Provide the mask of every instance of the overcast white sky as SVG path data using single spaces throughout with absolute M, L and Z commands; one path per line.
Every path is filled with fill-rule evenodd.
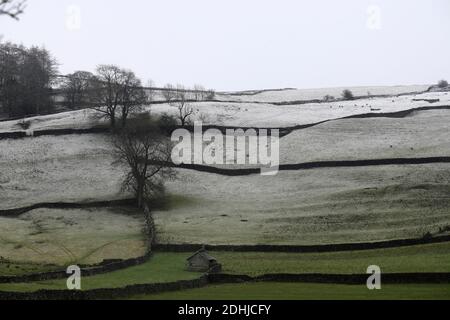
M 168 82 L 189 85 L 197 83 L 220 90 L 293 87 L 304 88 L 363 85 L 418 84 L 436 83 L 441 78 L 450 78 L 450 0 L 345 0 L 341 1 L 256 0 L 29 0 L 26 12 L 18 22 L 5 17 L 0 17 L 0 32 L 6 40 L 31 45 L 43 45 L 57 57 L 62 74 L 84 69 L 92 72 L 97 64 L 116 64 L 133 70 L 145 81 L 150 78 L 161 85 Z

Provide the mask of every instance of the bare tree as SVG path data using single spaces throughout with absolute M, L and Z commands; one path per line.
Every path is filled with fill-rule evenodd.
M 214 100 L 216 96 L 216 91 L 214 89 L 210 89 L 206 91 L 206 95 L 205 100 Z
M 215 90 L 211 89 L 206 89 L 204 86 L 200 85 L 195 85 L 192 91 L 192 98 L 197 101 L 201 101 L 212 100 L 215 98 Z
M 87 102 L 87 94 L 94 77 L 92 73 L 84 71 L 78 71 L 74 73 L 67 76 L 64 80 L 62 85 L 63 95 L 65 100 L 65 104 L 71 109 L 75 109 L 80 107 Z
M 186 126 L 190 122 L 190 118 L 194 113 L 194 109 L 191 107 L 190 102 L 192 99 L 191 92 L 181 85 L 178 85 L 176 89 L 176 95 L 175 100 L 170 104 L 178 109 L 178 118 L 182 127 Z
M 121 71 L 117 66 L 109 65 L 99 65 L 97 68 L 95 77 L 91 84 L 89 100 L 91 105 L 90 108 L 100 113 L 105 117 L 109 119 L 111 127 L 114 129 L 116 126 L 116 113 L 119 107 L 122 92 L 121 79 Z
M 147 87 L 145 91 L 146 91 L 147 100 L 149 104 L 153 104 L 151 103 L 154 101 L 157 94 L 157 90 L 155 90 L 155 88 L 156 86 L 154 81 L 150 79 L 150 80 L 147 81 Z
M 174 170 L 167 165 L 171 162 L 172 144 L 168 138 L 160 133 L 157 126 L 152 126 L 150 122 L 143 119 L 135 119 L 114 136 L 113 141 L 117 161 L 127 166 L 127 172 L 122 187 L 124 191 L 127 190 L 134 193 L 137 203 L 140 208 L 144 208 L 147 202 L 163 194 L 164 190 L 164 181 L 175 177 Z
M 123 75 L 124 77 L 123 90 L 121 108 L 121 113 L 122 127 L 126 127 L 126 122 L 130 114 L 140 111 L 143 105 L 147 104 L 149 102 L 146 95 L 145 91 L 142 87 L 141 82 L 132 71 L 124 71 Z
M 124 126 L 129 115 L 133 112 L 137 111 L 142 105 L 146 103 L 146 97 L 140 81 L 133 72 L 125 70 L 113 65 L 100 65 L 97 69 L 97 73 L 92 82 L 90 90 L 90 108 L 100 113 L 105 117 L 109 119 L 111 127 L 115 130 L 117 122 L 118 114 L 121 111 L 122 126 Z
M 25 0 L 20 1 L 14 0 L 0 0 L 0 15 L 6 15 L 14 19 L 18 20 L 18 16 L 23 13 L 23 11 L 25 8 Z
M 175 87 L 171 84 L 166 84 L 163 91 L 163 95 L 165 99 L 168 103 L 172 102 L 175 98 L 176 100 L 176 95 L 177 91 Z
M 194 100 L 198 101 L 205 100 L 206 96 L 205 97 L 206 90 L 203 86 L 199 85 L 195 85 L 193 89 L 193 96 Z

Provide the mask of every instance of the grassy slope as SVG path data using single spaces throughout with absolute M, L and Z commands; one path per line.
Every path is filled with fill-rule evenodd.
M 246 283 L 244 284 L 210 286 L 203 288 L 152 295 L 140 296 L 132 297 L 132 299 L 155 300 L 378 300 L 376 299 L 389 300 L 413 299 L 422 300 L 450 300 L 450 287 L 447 285 L 390 285 L 382 286 L 382 290 L 370 291 L 365 286 L 330 285 L 326 284 L 274 283 Z
M 6 261 L 0 261 L 0 276 L 17 276 L 38 273 L 56 271 L 61 269 L 59 266 L 53 265 L 31 264 L 21 263 L 13 263 Z
M 448 164 L 366 167 L 358 168 L 335 168 L 315 170 L 281 172 L 275 177 L 265 177 L 258 175 L 239 177 L 226 177 L 190 171 L 180 171 L 180 180 L 166 183 L 168 191 L 187 200 L 183 204 L 179 201 L 167 210 L 155 211 L 156 220 L 161 232 L 160 241 L 170 243 L 246 244 L 313 244 L 378 241 L 391 239 L 420 237 L 428 231 L 433 232 L 450 224 L 450 173 Z
M 342 101 L 318 104 L 278 106 L 268 104 L 254 103 L 250 101 L 276 102 L 321 99 L 326 95 L 335 92 L 339 98 L 343 90 L 329 88 L 314 90 L 302 90 L 270 92 L 254 96 L 218 96 L 217 99 L 240 101 L 246 101 L 246 103 L 212 102 L 203 102 L 193 103 L 194 111 L 193 119 L 199 120 L 206 118 L 207 124 L 221 124 L 231 126 L 282 127 L 316 122 L 370 112 L 370 106 L 383 112 L 389 112 L 403 110 L 428 105 L 422 101 L 414 102 L 414 98 L 437 98 L 441 100 L 437 105 L 444 105 L 448 103 L 450 97 L 445 93 L 429 93 L 417 95 L 371 99 L 364 99 L 353 101 Z M 91 110 L 81 110 L 26 119 L 31 123 L 30 130 L 37 130 L 71 128 L 88 128 L 103 122 L 95 116 Z M 170 113 L 175 114 L 176 109 L 166 104 L 158 104 L 151 107 L 152 114 Z M 22 120 L 0 123 L 0 132 L 22 130 L 19 124 Z M 355 93 L 367 94 L 366 90 L 380 92 L 374 88 L 355 88 Z M 381 88 L 381 92 L 391 94 L 398 90 L 392 88 Z M 408 91 L 415 91 L 414 88 L 404 88 Z
M 379 265 L 384 273 L 444 272 L 450 272 L 450 242 L 449 243 L 435 244 L 398 248 L 348 252 L 299 254 L 285 253 L 246 253 L 216 252 L 212 253 L 224 266 L 224 273 L 245 274 L 254 276 L 271 273 L 319 273 L 346 274 L 350 273 L 357 274 L 365 273 L 369 265 Z
M 294 172 L 282 172 L 274 177 L 249 176 L 245 177 L 224 177 L 189 171 L 180 173 L 183 183 L 168 183 L 168 190 L 176 195 L 182 195 L 191 201 L 182 205 L 178 203 L 167 211 L 157 213 L 157 221 L 161 228 L 163 241 L 183 243 L 240 244 L 300 244 L 375 241 L 398 238 L 419 237 L 428 232 L 434 232 L 450 223 L 448 209 L 450 205 L 450 177 L 448 164 L 415 166 L 391 166 L 352 168 L 335 168 Z M 450 142 L 447 131 L 450 114 L 448 110 L 418 112 L 404 119 L 392 118 L 354 119 L 335 121 L 304 130 L 296 131 L 280 140 L 281 163 L 298 163 L 311 161 L 344 160 L 408 157 L 425 157 L 450 155 Z
M 17 218 L 0 218 L 0 256 L 10 261 L 0 261 L 0 275 L 13 273 L 17 269 L 17 274 L 25 273 L 20 268 L 7 268 L 11 261 L 20 263 L 22 268 L 26 265 L 51 264 L 62 265 L 99 263 L 104 259 L 124 259 L 133 258 L 144 255 L 146 251 L 146 245 L 145 238 L 142 232 L 144 225 L 142 214 L 134 208 L 122 207 L 118 208 L 101 208 L 61 210 L 57 209 L 36 209 Z
M 157 254 L 145 264 L 105 274 L 82 278 L 82 289 L 85 290 L 99 288 L 110 288 L 123 287 L 134 284 L 161 283 L 199 278 L 201 274 L 184 271 L 185 259 L 190 255 L 184 254 L 166 253 L 168 254 Z M 66 280 L 51 280 L 31 283 L 5 284 L 0 284 L 0 291 L 35 291 L 41 289 L 58 290 L 62 290 L 66 289 Z
M 181 171 L 179 180 L 167 184 L 168 191 L 176 197 L 185 199 L 166 211 L 157 212 L 156 217 L 163 242 L 186 242 L 220 244 L 313 244 L 360 241 L 376 241 L 396 238 L 417 237 L 450 224 L 449 208 L 450 176 L 449 165 L 431 165 L 325 169 L 297 172 L 283 172 L 275 177 L 225 177 L 189 171 Z M 46 201 L 84 201 L 117 198 L 127 196 L 119 193 L 122 169 L 114 165 L 106 135 L 73 135 L 60 137 L 44 137 L 29 139 L 0 141 L 0 148 L 6 150 L 0 159 L 0 190 L 0 207 L 4 209 Z M 439 148 L 445 155 L 450 148 L 443 148 L 448 140 L 442 139 L 449 112 L 423 112 L 406 119 L 372 119 L 339 121 L 298 132 L 300 136 L 287 136 L 285 152 L 292 158 L 288 161 L 302 160 L 302 155 L 324 159 L 390 156 L 436 155 Z M 397 129 L 402 132 L 397 136 L 393 136 Z M 356 124 L 360 126 L 357 130 L 351 130 Z M 435 125 L 426 127 L 430 122 Z
M 111 149 L 107 135 L 91 135 L 73 135 L 53 137 L 49 136 L 17 140 L 0 140 L 0 148 L 2 152 L 0 158 L 0 187 L 2 191 L 0 195 L 0 209 L 8 209 L 22 207 L 44 202 L 74 202 L 118 199 L 125 196 L 119 193 L 121 179 L 123 171 L 121 167 L 113 165 L 114 159 L 111 154 Z
M 298 130 L 283 138 L 280 143 L 281 163 L 286 164 L 299 163 L 315 161 L 340 160 L 355 160 L 366 159 L 450 156 L 450 140 L 448 136 L 448 124 L 450 120 L 450 110 L 435 110 L 430 111 L 420 112 L 405 118 L 382 118 L 352 119 L 329 122 L 306 130 Z
M 247 253 L 215 252 L 211 253 L 223 264 L 225 273 L 247 274 L 252 276 L 270 273 L 365 273 L 369 265 L 375 264 L 380 266 L 383 272 L 395 273 L 402 272 L 450 272 L 450 243 L 367 251 L 309 254 L 265 253 Z M 88 289 L 104 287 L 124 287 L 128 285 L 136 284 L 166 282 L 197 278 L 201 275 L 184 271 L 185 260 L 190 254 L 182 253 L 157 253 L 150 261 L 142 265 L 102 275 L 82 278 L 82 289 Z M 40 289 L 65 289 L 65 280 L 52 280 L 28 284 L 0 284 L 0 291 L 32 291 Z
M 417 112 L 410 116 L 403 118 L 384 118 L 344 119 L 325 123 L 306 129 L 294 131 L 280 139 L 280 164 L 293 164 L 318 161 L 353 160 L 391 158 L 433 157 L 450 155 L 450 141 L 448 137 L 448 124 L 450 120 L 450 110 L 430 110 Z M 240 146 L 225 144 L 224 148 L 228 150 L 225 155 L 236 150 L 240 152 L 249 152 Z M 215 167 L 230 168 L 230 164 L 236 163 L 224 157 L 224 165 L 215 165 Z M 238 168 L 260 167 L 260 165 L 241 165 L 234 165 Z
M 299 89 L 277 90 L 264 90 L 258 93 L 250 95 L 246 94 L 239 95 L 239 91 L 232 95 L 217 95 L 224 100 L 229 100 L 233 99 L 244 101 L 256 101 L 279 102 L 287 101 L 310 100 L 316 99 L 320 100 L 324 98 L 325 95 L 330 95 L 339 98 L 341 97 L 343 90 L 348 89 L 352 91 L 355 96 L 366 96 L 370 92 L 371 95 L 396 95 L 405 93 L 426 91 L 431 85 L 414 85 L 412 86 L 392 86 L 388 87 L 376 86 L 345 87 L 323 88 Z

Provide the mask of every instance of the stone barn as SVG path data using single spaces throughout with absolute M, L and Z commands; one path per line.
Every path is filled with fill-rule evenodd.
M 218 273 L 222 271 L 222 267 L 215 258 L 209 255 L 205 248 L 203 248 L 197 252 L 187 259 L 187 270 L 194 272 L 201 272 Z

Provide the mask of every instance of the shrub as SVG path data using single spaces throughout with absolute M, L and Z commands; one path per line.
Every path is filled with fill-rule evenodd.
M 351 91 L 347 89 L 343 91 L 342 96 L 345 100 L 352 100 L 354 99 L 354 95 L 353 95 L 352 91 Z
M 166 113 L 159 118 L 158 124 L 160 131 L 166 134 L 171 134 L 172 131 L 177 127 L 178 123 L 177 118 L 174 116 L 173 116 Z
M 433 236 L 431 232 L 427 232 L 423 234 L 422 239 L 427 240 L 429 240 L 433 238 Z
M 160 133 L 159 128 L 157 120 L 148 113 L 144 112 L 145 113 L 134 114 L 129 118 L 126 124 L 126 129 L 140 130 L 145 132 L 149 132 Z M 119 128 L 121 129 L 117 129 L 118 133 L 119 132 L 123 129 Z
M 330 95 L 325 95 L 327 96 L 324 96 L 323 100 L 324 102 L 328 102 L 335 101 L 335 97 Z
M 30 128 L 31 124 L 31 122 L 29 121 L 24 120 L 20 122 L 19 123 L 18 125 L 24 130 L 28 130 Z
M 446 225 L 448 226 L 440 227 L 439 230 L 439 234 L 450 232 L 450 225 Z
M 441 88 L 447 88 L 449 85 L 447 81 L 445 80 L 440 80 L 438 83 L 438 87 Z
M 198 117 L 198 120 L 204 124 L 206 124 L 210 123 L 210 119 L 209 115 L 205 113 L 201 113 Z
M 206 100 L 214 100 L 216 95 L 216 94 L 215 90 L 211 89 L 209 91 L 208 89 L 206 96 Z

